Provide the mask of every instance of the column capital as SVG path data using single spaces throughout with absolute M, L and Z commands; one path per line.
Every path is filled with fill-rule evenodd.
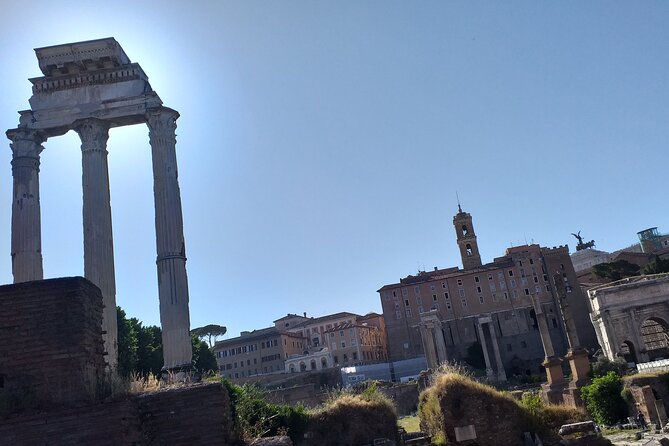
M 80 137 L 82 143 L 81 148 L 84 153 L 93 151 L 104 152 L 106 153 L 106 146 L 109 134 L 110 124 L 103 120 L 92 118 L 77 121 L 73 127 Z
M 30 158 L 39 159 L 40 152 L 45 148 L 41 145 L 47 139 L 43 133 L 37 130 L 24 128 L 8 129 L 6 135 L 11 141 L 10 146 L 12 150 L 14 159 L 19 158 Z
M 177 126 L 176 121 L 180 116 L 177 111 L 167 107 L 161 107 L 148 110 L 146 114 L 147 123 L 151 133 L 164 134 L 173 134 L 175 131 Z

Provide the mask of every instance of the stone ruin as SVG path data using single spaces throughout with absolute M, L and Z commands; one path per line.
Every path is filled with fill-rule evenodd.
M 192 351 L 189 324 L 189 303 L 182 212 L 175 147 L 177 111 L 164 107 L 160 98 L 152 89 L 142 68 L 131 61 L 114 38 L 96 40 L 39 48 L 35 50 L 43 76 L 29 79 L 33 86 L 29 110 L 20 111 L 19 127 L 6 131 L 12 150 L 13 197 L 11 225 L 11 252 L 14 283 L 43 280 L 41 237 L 39 180 L 40 154 L 47 140 L 74 130 L 81 138 L 83 191 L 84 276 L 101 289 L 104 306 L 102 324 L 107 365 L 115 369 L 118 355 L 113 242 L 107 155 L 107 142 L 110 128 L 135 124 L 148 124 L 153 165 L 158 284 L 165 370 L 178 370 L 191 367 Z
M 139 65 L 130 61 L 115 39 L 110 38 L 36 49 L 37 57 L 44 76 L 32 79 L 31 110 L 20 111 L 19 127 L 7 131 L 12 150 L 13 193 L 11 250 L 14 284 L 0 286 L 0 444 L 193 445 L 235 445 L 240 443 L 227 390 L 219 383 L 173 386 L 135 395 L 113 390 L 116 383 L 117 347 L 114 260 L 106 145 L 109 128 L 139 123 L 148 124 L 153 162 L 158 281 L 164 354 L 164 371 L 181 371 L 190 367 L 192 354 L 189 327 L 188 295 L 181 205 L 175 151 L 176 111 L 164 107 Z M 43 279 L 42 265 L 39 184 L 40 153 L 45 140 L 75 130 L 81 138 L 83 169 L 83 212 L 85 277 Z

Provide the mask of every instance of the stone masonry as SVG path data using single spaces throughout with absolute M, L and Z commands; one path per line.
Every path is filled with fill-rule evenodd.
M 103 344 L 100 332 L 102 316 L 102 301 L 100 290 L 86 279 L 75 277 L 28 282 L 0 287 L 0 398 L 10 407 L 22 406 L 67 405 L 93 400 L 99 374 L 104 371 Z

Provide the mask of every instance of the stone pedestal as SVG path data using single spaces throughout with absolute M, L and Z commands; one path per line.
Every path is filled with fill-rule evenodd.
M 568 361 L 571 369 L 572 377 L 571 383 L 576 387 L 580 387 L 588 383 L 589 379 L 588 375 L 590 371 L 590 365 L 588 353 L 585 349 L 579 348 L 575 349 L 570 349 L 565 357 Z
M 548 383 L 542 385 L 543 393 L 542 398 L 547 402 L 553 404 L 562 404 L 563 400 L 562 395 L 567 385 L 562 369 L 562 361 L 559 357 L 553 356 L 551 357 L 547 357 L 542 364 L 546 370 Z

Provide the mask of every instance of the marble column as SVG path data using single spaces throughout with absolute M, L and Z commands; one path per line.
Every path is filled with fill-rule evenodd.
M 498 342 L 494 326 L 493 325 L 491 320 L 488 324 L 491 337 L 491 341 L 495 358 L 497 369 L 497 375 L 498 381 L 506 381 L 507 379 L 505 372 L 504 366 L 502 361 L 499 349 Z
M 490 360 L 487 348 L 487 344 L 484 333 L 483 328 L 483 322 L 479 321 L 477 325 L 484 357 L 486 368 L 486 374 L 488 378 L 493 378 L 493 370 L 491 366 Z
M 102 325 L 107 364 L 112 368 L 116 367 L 118 358 L 115 274 L 108 166 L 106 145 L 107 145 L 109 125 L 104 121 L 96 119 L 86 119 L 75 124 L 74 129 L 79 135 L 81 140 L 82 160 L 84 258 L 84 276 L 101 289 L 104 304 Z
M 422 339 L 428 368 L 435 370 L 438 366 L 438 361 L 435 349 L 434 340 L 431 328 L 423 324 L 419 326 Z
M 164 370 L 176 370 L 190 367 L 192 359 L 189 314 L 189 302 L 182 210 L 178 177 L 176 153 L 176 124 L 179 114 L 171 109 L 163 107 L 149 111 L 147 115 L 152 156 L 154 183 L 155 217 L 157 253 L 157 269 L 163 346 Z
M 41 134 L 33 130 L 19 128 L 6 131 L 7 137 L 12 141 L 10 145 L 13 154 L 11 163 L 13 179 L 13 194 L 11 228 L 11 247 L 12 271 L 15 283 L 37 280 L 43 280 L 43 273 L 41 243 L 41 222 L 39 188 L 39 176 L 40 154 L 43 149 L 42 143 L 47 139 Z
M 435 338 L 438 360 L 440 364 L 448 361 L 448 357 L 446 347 L 442 325 L 440 320 L 435 323 Z

